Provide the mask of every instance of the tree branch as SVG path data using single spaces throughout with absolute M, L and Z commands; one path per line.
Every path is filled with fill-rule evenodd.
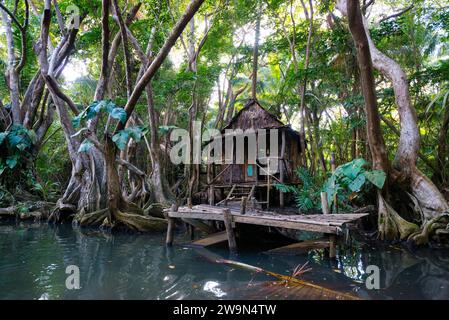
M 125 107 L 125 110 L 127 114 L 127 122 L 145 88 L 159 69 L 167 56 L 184 30 L 186 26 L 205 0 L 192 0 L 187 8 L 185 13 L 174 27 L 171 33 L 162 48 L 137 84 L 128 101 Z M 124 128 L 125 124 L 120 122 L 118 125 L 116 130 L 120 130 Z
M 122 42 L 123 49 L 125 61 L 125 74 L 126 80 L 127 96 L 130 97 L 132 89 L 131 78 L 131 56 L 129 51 L 128 40 L 128 36 L 125 24 L 117 0 L 112 0 L 117 22 L 119 25 Z
M 392 19 L 400 16 L 404 14 L 414 8 L 414 4 L 412 4 L 412 5 L 404 9 L 397 13 L 386 17 L 380 20 L 379 23 L 381 23 L 390 19 Z

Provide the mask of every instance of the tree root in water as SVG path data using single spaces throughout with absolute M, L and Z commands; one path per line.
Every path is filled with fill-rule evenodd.
M 167 220 L 153 217 L 149 217 L 141 215 L 124 213 L 120 211 L 117 211 L 114 216 L 116 222 L 120 223 L 129 228 L 140 232 L 157 231 L 164 231 L 167 227 Z
M 45 219 L 49 216 L 51 207 L 54 206 L 54 203 L 43 202 L 41 201 L 34 202 L 27 202 L 12 206 L 4 208 L 0 208 L 0 217 L 11 218 L 17 218 L 21 220 L 27 220 L 40 221 Z
M 419 227 L 415 224 L 407 221 L 400 216 L 385 200 L 379 192 L 378 196 L 379 202 L 379 232 L 381 240 L 393 240 L 397 239 L 404 240 L 408 238 L 412 234 L 418 231 Z
M 427 221 L 419 231 L 412 234 L 408 237 L 408 241 L 417 245 L 424 245 L 429 243 L 429 239 L 434 235 L 443 236 L 449 236 L 449 214 L 444 214 L 428 221 Z

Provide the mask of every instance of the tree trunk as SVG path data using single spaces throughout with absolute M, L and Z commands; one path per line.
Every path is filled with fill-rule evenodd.
M 395 181 L 395 185 L 400 184 L 405 190 L 410 189 L 412 196 L 416 198 L 424 225 L 430 220 L 443 215 L 449 211 L 448 205 L 442 195 L 432 182 L 420 172 L 416 165 L 419 147 L 419 136 L 416 113 L 410 101 L 407 78 L 399 64 L 386 56 L 377 49 L 370 38 L 366 19 L 362 16 L 358 0 L 338 0 L 337 7 L 349 20 L 349 24 L 358 52 L 359 65 L 361 70 L 362 86 L 365 98 L 367 117 L 368 140 L 373 158 L 374 168 L 386 170 L 388 179 L 387 183 L 392 185 Z M 371 56 L 374 67 L 391 80 L 394 88 L 401 124 L 401 132 L 399 144 L 394 163 L 392 168 L 389 167 L 389 162 L 386 156 L 385 146 L 380 128 L 380 117 L 377 110 L 373 73 L 371 65 Z M 383 194 L 379 193 L 379 220 L 381 237 L 387 239 L 396 238 L 399 231 L 402 239 L 408 237 L 412 232 L 414 227 L 399 216 L 383 198 Z M 410 239 L 415 239 L 423 235 L 421 234 L 412 234 Z

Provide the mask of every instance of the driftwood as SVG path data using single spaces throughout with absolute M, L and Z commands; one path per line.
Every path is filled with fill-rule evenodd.
M 0 217 L 11 218 L 18 218 L 22 220 L 32 220 L 37 221 L 42 219 L 46 219 L 49 216 L 51 208 L 54 206 L 54 203 L 42 202 L 29 202 L 4 208 L 0 208 Z
M 276 278 L 277 282 L 270 282 L 265 284 L 269 287 L 273 295 L 281 295 L 278 293 L 285 291 L 290 291 L 294 292 L 295 296 L 304 299 L 309 299 L 342 300 L 360 300 L 360 298 L 352 294 L 333 290 L 299 279 L 295 276 L 301 275 L 311 269 L 304 270 L 305 266 L 297 267 L 290 276 L 280 274 L 258 267 L 232 260 L 223 259 L 223 258 L 203 248 L 199 248 L 195 250 L 207 260 L 214 263 L 226 265 L 235 268 L 245 270 L 251 272 L 263 274 Z

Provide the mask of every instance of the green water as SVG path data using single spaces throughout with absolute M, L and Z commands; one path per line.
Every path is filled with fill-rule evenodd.
M 22 223 L 14 224 L 0 223 L 0 299 L 295 299 L 294 295 L 283 292 L 282 296 L 267 293 L 260 289 L 272 278 L 242 270 L 236 270 L 224 265 L 216 264 L 206 259 L 193 248 L 184 247 L 179 243 L 186 240 L 182 234 L 178 234 L 176 240 L 178 244 L 168 250 L 164 244 L 165 234 L 140 235 L 123 233 L 111 235 L 98 232 L 73 229 L 70 225 L 54 226 Z M 303 256 L 271 256 L 264 254 L 254 246 L 242 249 L 233 259 L 280 273 L 288 275 L 299 265 L 307 262 L 312 269 L 302 277 L 306 280 L 336 290 L 352 293 L 364 299 L 449 299 L 449 251 L 427 249 L 411 252 L 401 246 L 386 246 L 381 249 L 366 244 L 352 249 L 340 249 L 338 258 L 334 261 L 327 259 L 323 251 L 315 251 Z M 367 265 L 377 265 L 380 269 L 380 290 L 367 290 L 365 283 Z M 77 290 L 68 290 L 65 283 L 68 276 L 65 272 L 68 265 L 79 266 L 81 288 Z M 229 258 L 226 247 L 212 249 L 214 254 Z

